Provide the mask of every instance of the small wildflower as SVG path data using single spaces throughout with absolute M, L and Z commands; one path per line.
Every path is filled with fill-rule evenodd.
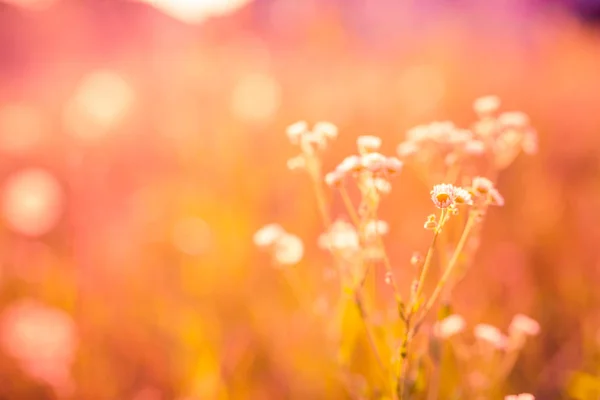
M 389 225 L 385 221 L 379 220 L 370 220 L 365 224 L 364 229 L 364 233 L 368 240 L 376 237 L 380 235 L 384 235 L 388 233 L 389 229 Z
M 466 324 L 463 318 L 459 315 L 453 314 L 436 323 L 433 328 L 433 331 L 436 336 L 442 339 L 446 339 L 452 336 L 461 332 L 465 329 Z
M 525 154 L 536 154 L 538 150 L 538 140 L 537 133 L 533 129 L 529 129 L 524 135 L 522 142 L 522 149 Z
M 538 322 L 531 318 L 525 315 L 521 314 L 516 314 L 513 318 L 509 326 L 509 332 L 511 336 L 522 334 L 529 336 L 535 336 L 539 334 L 540 330 L 540 326 Z
M 406 141 L 401 143 L 400 143 L 397 148 L 397 153 L 400 158 L 406 158 L 411 156 L 415 154 L 419 151 L 420 147 L 419 146 L 416 142 L 412 141 Z
M 360 157 L 356 155 L 352 155 L 347 157 L 340 163 L 336 169 L 345 172 L 360 172 L 363 168 L 362 162 Z
M 302 259 L 304 251 L 303 241 L 295 235 L 287 233 L 285 233 L 275 241 L 274 255 L 275 261 L 282 265 L 293 265 L 298 263 Z
M 308 132 L 308 124 L 304 121 L 299 121 L 287 127 L 286 132 L 289 139 L 292 144 L 298 144 L 302 135 Z
M 381 146 L 382 140 L 378 137 L 370 135 L 363 136 L 359 136 L 357 140 L 357 146 L 360 154 L 366 154 L 374 152 L 378 150 Z
M 461 187 L 455 187 L 454 191 L 455 197 L 454 202 L 459 205 L 465 204 L 468 205 L 472 205 L 473 203 L 471 194 L 465 189 Z
M 523 128 L 529 125 L 529 117 L 525 113 L 521 112 L 504 112 L 498 116 L 498 123 L 503 127 L 519 128 Z
M 353 225 L 343 220 L 336 220 L 330 227 L 328 232 L 323 233 L 319 236 L 318 243 L 319 247 L 332 251 L 332 250 L 351 253 L 359 249 L 360 245 L 359 237 L 357 232 Z
M 475 337 L 479 339 L 487 342 L 491 344 L 498 349 L 502 349 L 506 347 L 507 339 L 505 335 L 501 333 L 499 329 L 491 325 L 487 324 L 478 324 L 474 329 Z
M 385 179 L 383 178 L 376 178 L 374 179 L 373 180 L 373 185 L 377 191 L 383 194 L 387 194 L 390 193 L 391 189 L 391 183 Z
M 367 154 L 362 156 L 362 166 L 371 172 L 377 173 L 382 171 L 386 164 L 386 157 L 379 153 L 375 152 Z
M 424 228 L 428 230 L 433 230 L 437 229 L 438 224 L 437 224 L 435 215 L 429 215 L 427 220 L 424 225 Z
M 491 189 L 493 189 L 494 185 L 492 181 L 486 178 L 482 177 L 474 177 L 472 183 L 472 187 L 476 193 L 481 194 L 488 194 Z
M 313 130 L 314 132 L 329 139 L 335 139 L 338 135 L 338 128 L 333 124 L 329 122 L 318 122 L 314 125 Z
M 434 186 L 431 192 L 431 198 L 433 202 L 438 208 L 442 209 L 446 208 L 450 206 L 454 203 L 455 199 L 455 187 L 451 184 L 439 184 Z
M 326 174 L 324 179 L 326 184 L 330 187 L 340 187 L 342 184 L 345 177 L 345 173 L 341 170 L 337 169 L 333 171 Z
M 489 192 L 489 199 L 490 205 L 497 206 L 504 206 L 505 202 L 504 198 L 499 192 L 496 188 L 492 188 Z
M 394 175 L 401 171 L 403 167 L 403 163 L 398 158 L 394 157 L 388 157 L 385 162 L 385 169 L 389 175 Z
M 499 108 L 501 103 L 499 97 L 491 95 L 489 96 L 484 96 L 477 99 L 475 101 L 473 104 L 473 108 L 476 113 L 480 116 L 488 116 L 496 112 Z
M 470 140 L 464 144 L 464 152 L 470 155 L 481 155 L 485 153 L 486 149 L 484 142 L 483 142 L 479 140 Z
M 266 225 L 260 229 L 253 235 L 253 240 L 256 246 L 261 247 L 266 247 L 270 246 L 276 242 L 279 238 L 285 234 L 285 230 L 279 225 L 274 223 Z
M 288 159 L 287 164 L 288 169 L 292 170 L 296 170 L 305 168 L 306 166 L 306 162 L 305 158 L 301 155 Z

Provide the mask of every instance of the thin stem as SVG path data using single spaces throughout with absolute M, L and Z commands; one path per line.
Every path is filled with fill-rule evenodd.
M 368 342 L 375 356 L 378 365 L 383 373 L 384 381 L 387 383 L 385 368 L 380 354 L 374 338 L 374 334 L 372 331 L 368 322 L 368 317 L 361 298 L 358 289 L 354 289 L 355 302 L 358 308 L 359 313 L 364 326 Z M 311 175 L 319 209 L 322 218 L 325 226 L 325 230 L 329 231 L 331 224 L 331 217 L 327 208 L 327 201 L 320 177 L 320 165 L 317 164 L 319 168 Z M 334 248 L 330 251 L 338 263 L 340 261 L 339 257 Z
M 421 295 L 426 277 L 433 258 L 433 254 L 435 250 L 437 239 L 439 235 L 441 226 L 439 226 L 435 229 L 431 244 L 427 252 L 425 261 L 421 271 L 415 294 L 415 298 L 413 300 L 413 304 L 411 304 L 411 310 L 408 311 L 411 316 L 413 313 L 412 307 L 414 307 L 414 302 L 417 302 Z M 439 221 L 440 224 L 443 224 L 445 216 L 445 209 L 442 209 L 441 214 Z
M 393 289 L 396 302 L 398 306 L 398 311 L 403 319 L 404 317 L 404 302 L 393 272 L 390 260 L 388 256 L 382 239 L 380 235 L 377 235 L 378 243 L 381 249 L 383 256 L 383 262 L 390 280 Z
M 419 322 L 423 320 L 427 315 L 437 300 L 455 267 L 466 243 L 472 228 L 475 224 L 476 218 L 476 211 L 471 211 L 465 227 L 453 254 L 444 272 L 433 293 L 429 299 L 421 316 Z
M 345 187 L 343 185 L 339 190 L 340 194 L 345 206 L 348 213 L 353 223 L 357 229 L 360 227 L 360 219 L 353 204 Z
M 372 349 L 375 356 L 376 360 L 384 379 L 386 375 L 386 369 L 374 338 L 374 335 L 372 331 L 370 326 L 367 321 L 368 317 L 358 290 L 355 294 L 355 302 L 366 332 L 367 332 L 367 338 L 369 345 Z

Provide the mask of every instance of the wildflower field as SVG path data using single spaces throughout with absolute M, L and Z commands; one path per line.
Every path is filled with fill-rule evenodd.
M 600 120 L 600 37 L 596 27 L 576 19 L 561 7 L 540 2 L 465 1 L 460 7 L 447 2 L 240 0 L 172 0 L 134 1 L 0 0 L 0 400 L 322 400 L 496 400 L 600 400 Z

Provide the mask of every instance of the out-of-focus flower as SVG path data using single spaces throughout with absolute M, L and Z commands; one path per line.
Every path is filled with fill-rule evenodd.
M 357 145 L 359 153 L 366 154 L 377 151 L 381 147 L 382 141 L 380 137 L 369 135 L 359 136 L 357 140 Z
M 302 135 L 308 132 L 308 125 L 306 121 L 299 121 L 292 124 L 287 127 L 286 132 L 289 139 L 292 144 L 298 144 Z
M 359 172 L 363 167 L 362 162 L 360 157 L 356 155 L 346 157 L 338 166 L 337 169 L 341 171 L 348 172 Z
M 489 193 L 489 197 L 490 205 L 497 206 L 504 206 L 505 202 L 504 198 L 496 188 L 492 188 Z
M 74 95 L 69 101 L 64 112 L 64 122 L 67 130 L 78 139 L 91 140 L 99 138 L 120 122 L 132 106 L 135 99 L 135 94 L 129 83 L 113 71 L 95 71 L 84 77 Z
M 499 97 L 491 95 L 487 96 L 484 96 L 476 99 L 473 104 L 473 108 L 478 115 L 483 116 L 489 116 L 494 113 L 499 109 L 501 103 Z
M 62 213 L 64 195 L 56 178 L 44 169 L 31 168 L 15 173 L 9 177 L 5 184 L 2 202 L 2 211 L 5 219 L 11 228 L 17 232 L 29 236 L 41 236 L 50 231 L 57 223 Z
M 455 187 L 454 193 L 455 195 L 455 200 L 454 198 L 455 203 L 460 205 L 463 204 L 471 205 L 473 202 L 471 194 L 465 189 L 460 187 Z
M 261 247 L 265 247 L 273 245 L 279 238 L 285 234 L 285 230 L 279 225 L 274 223 L 266 225 L 260 229 L 254 234 L 253 239 L 256 246 Z
M 388 223 L 382 220 L 369 220 L 364 227 L 364 233 L 367 240 L 373 239 L 379 236 L 387 234 L 389 230 L 389 226 Z
M 274 258 L 276 262 L 284 266 L 297 264 L 302 259 L 304 252 L 304 246 L 302 240 L 297 236 L 289 233 L 285 233 L 277 239 L 274 244 Z
M 46 382 L 58 390 L 67 390 L 71 383 L 69 370 L 74 359 L 78 341 L 75 324 L 68 314 L 60 310 L 48 307 L 34 300 L 26 299 L 11 304 L 4 312 L 0 320 L 0 344 L 4 352 L 17 359 L 24 370 L 35 378 Z
M 386 159 L 385 166 L 386 172 L 391 175 L 397 174 L 401 171 L 403 167 L 403 163 L 398 158 L 394 157 L 389 157 Z
M 475 337 L 481 340 L 485 341 L 489 343 L 498 349 L 505 349 L 507 342 L 507 337 L 497 328 L 491 325 L 487 324 L 477 324 L 474 329 L 474 333 Z
M 451 184 L 439 184 L 434 186 L 431 192 L 431 198 L 433 202 L 438 208 L 442 209 L 450 207 L 454 202 L 456 197 L 455 192 L 455 187 Z
M 338 130 L 337 126 L 332 123 L 323 121 L 319 122 L 318 122 L 314 125 L 313 130 L 316 134 L 325 136 L 326 138 L 330 139 L 334 139 L 336 138 L 338 134 Z
M 472 185 L 473 190 L 478 193 L 481 194 L 488 194 L 494 187 L 494 185 L 492 181 L 487 178 L 478 176 L 478 177 L 473 178 Z
M 342 184 L 345 177 L 345 173 L 342 171 L 338 169 L 335 170 L 326 174 L 324 179 L 326 184 L 331 187 L 338 187 Z
M 353 225 L 346 221 L 338 219 L 330 226 L 329 231 L 324 233 L 319 236 L 318 243 L 319 247 L 329 250 L 339 252 L 343 254 L 352 254 L 360 248 L 359 236 Z
M 378 173 L 383 171 L 385 167 L 387 159 L 383 154 L 375 152 L 371 152 L 362 156 L 361 161 L 363 167 L 369 171 L 373 173 Z
M 466 324 L 464 319 L 461 315 L 453 314 L 436 323 L 433 328 L 433 332 L 436 336 L 440 338 L 445 339 L 464 331 Z
M 519 335 L 534 336 L 538 335 L 540 331 L 540 326 L 538 322 L 531 318 L 523 314 L 516 314 L 513 318 L 509 326 L 509 333 L 511 336 L 515 335 Z

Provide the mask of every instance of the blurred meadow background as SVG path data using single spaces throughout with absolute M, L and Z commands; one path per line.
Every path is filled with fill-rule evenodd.
M 316 245 L 323 228 L 308 178 L 287 170 L 286 161 L 296 153 L 284 134 L 288 125 L 299 120 L 332 122 L 339 127 L 339 138 L 324 154 L 328 171 L 353 151 L 358 134 L 380 135 L 385 152 L 392 155 L 410 127 L 447 118 L 464 127 L 473 121 L 472 100 L 485 94 L 499 95 L 504 109 L 525 111 L 540 135 L 538 155 L 519 158 L 496 182 L 507 204 L 490 212 L 473 268 L 456 291 L 453 307 L 472 325 L 481 321 L 503 327 L 520 311 L 540 321 L 541 334 L 526 347 L 505 385 L 507 393 L 529 391 L 541 399 L 600 399 L 600 149 L 600 34 L 596 26 L 597 2 L 513 0 L 494 1 L 304 0 L 3 0 L 0 9 L 0 400 L 77 399 L 87 400 L 346 399 L 348 395 L 335 376 L 336 367 L 324 349 L 319 313 L 328 307 L 326 294 L 336 289 L 327 273 L 332 258 Z M 422 221 L 432 210 L 428 187 L 406 169 L 394 183 L 394 189 L 382 205 L 381 215 L 391 226 L 385 242 L 401 283 L 413 250 L 425 248 L 429 240 Z M 304 240 L 304 259 L 292 269 L 310 304 L 299 305 L 282 273 L 253 245 L 252 236 L 260 227 L 275 221 Z M 332 213 L 344 212 L 335 199 Z

